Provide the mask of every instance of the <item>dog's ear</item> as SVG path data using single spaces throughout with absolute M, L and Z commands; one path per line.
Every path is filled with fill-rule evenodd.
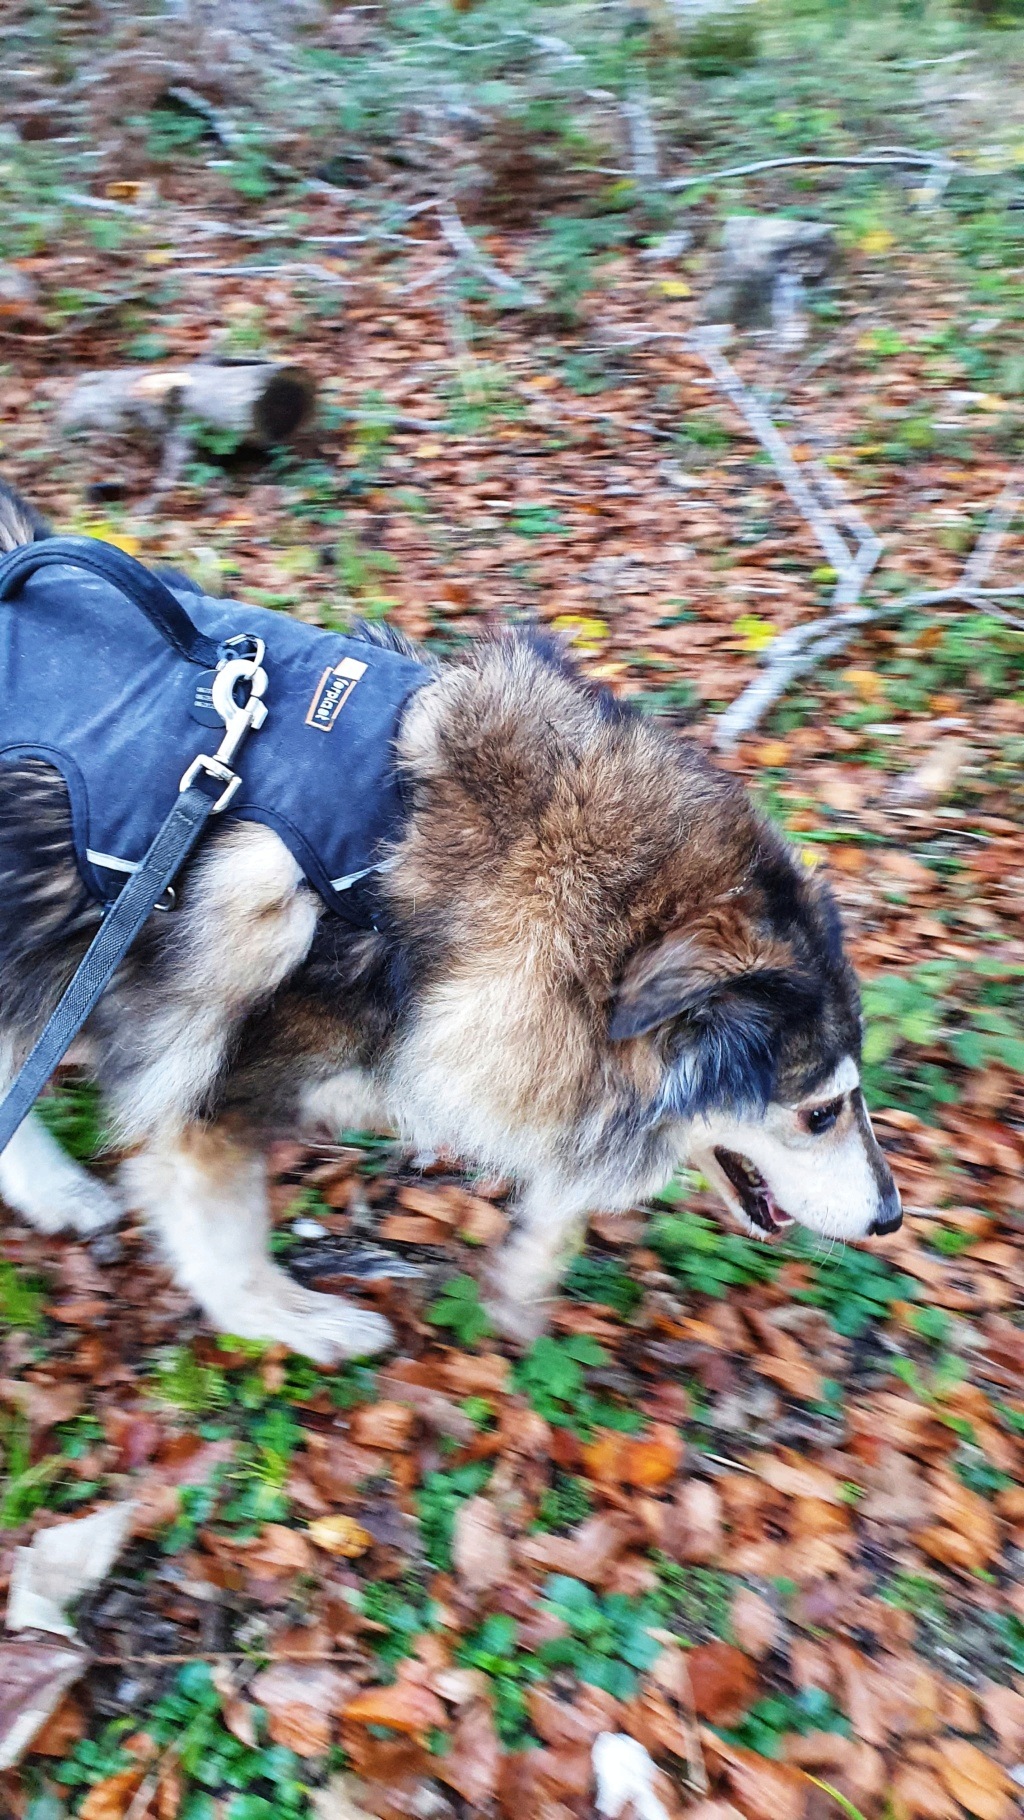
M 672 932 L 638 950 L 627 963 L 612 999 L 608 1034 L 614 1042 L 638 1037 L 690 1013 L 700 1013 L 735 988 L 744 976 L 770 970 L 777 973 L 791 958 L 788 950 L 779 946 L 733 940 L 725 943 L 720 930 L 707 928 L 692 932 Z
M 608 1032 L 613 1041 L 627 1041 L 660 1029 L 665 1031 L 665 1050 L 670 1069 L 669 1093 L 677 1111 L 698 1112 L 714 1105 L 768 1103 L 781 1030 L 807 1005 L 808 987 L 793 968 L 791 951 L 782 943 L 750 943 L 725 948 L 708 931 L 701 935 L 673 933 L 637 952 L 627 965 L 613 999 Z

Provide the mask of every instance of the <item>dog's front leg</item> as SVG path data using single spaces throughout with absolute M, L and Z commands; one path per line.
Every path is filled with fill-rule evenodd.
M 64 1150 L 33 1112 L 28 1115 L 0 1157 L 0 1197 L 34 1227 L 47 1234 L 67 1230 L 88 1236 L 117 1221 L 123 1209 L 104 1183 L 91 1175 Z
M 578 1248 L 587 1213 L 593 1204 L 551 1179 L 534 1181 L 514 1208 L 515 1230 L 497 1254 L 490 1269 L 488 1307 L 499 1329 L 509 1337 L 525 1342 L 534 1340 L 547 1327 L 550 1298 L 573 1252 Z
M 261 1155 L 223 1127 L 192 1124 L 178 1134 L 155 1138 L 125 1165 L 125 1182 L 131 1202 L 144 1210 L 157 1229 L 178 1283 L 191 1292 L 217 1329 L 246 1338 L 277 1341 L 322 1363 L 377 1353 L 391 1343 L 392 1331 L 384 1317 L 340 1299 L 306 1290 L 270 1261 L 267 1252 L 269 1229 L 265 1169 Z
M 36 1229 L 49 1234 L 68 1229 L 87 1236 L 117 1221 L 122 1211 L 119 1202 L 103 1182 L 88 1173 L 49 1132 L 35 1112 L 30 1112 L 0 1155 L 0 1197 Z M 14 1078 L 17 1066 L 6 1044 L 0 1052 L 0 1099 Z

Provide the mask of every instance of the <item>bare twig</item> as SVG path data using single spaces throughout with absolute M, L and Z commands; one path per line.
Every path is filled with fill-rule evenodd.
M 962 165 L 938 152 L 933 153 L 907 148 L 885 148 L 859 155 L 831 156 L 814 154 L 782 156 L 667 180 L 662 187 L 667 191 L 680 191 L 775 169 L 799 167 L 823 168 L 827 167 L 860 168 L 883 166 L 946 170 L 952 174 L 965 169 Z
M 797 464 L 785 439 L 754 393 L 746 386 L 722 352 L 718 335 L 705 329 L 690 340 L 703 357 L 718 385 L 740 412 L 769 455 L 783 485 L 813 531 L 838 577 L 828 614 L 777 637 L 765 652 L 764 669 L 716 721 L 715 742 L 720 749 L 729 747 L 756 726 L 769 706 L 785 691 L 791 681 L 822 659 L 841 649 L 873 613 L 859 604 L 862 590 L 881 554 L 882 544 L 832 474 L 817 460 L 804 469 Z M 837 516 L 843 523 L 853 547 L 847 544 L 835 526 Z
M 220 144 L 230 150 L 238 148 L 245 140 L 239 128 L 203 95 L 186 84 L 178 84 L 167 89 L 166 94 L 171 99 L 177 101 L 179 105 L 205 121 Z
M 284 261 L 276 264 L 188 267 L 182 268 L 182 274 L 191 277 L 219 278 L 228 277 L 267 277 L 293 275 L 304 276 L 335 286 L 348 286 L 352 280 L 321 265 L 313 262 Z
M 687 1774 L 690 1785 L 702 1796 L 706 1796 L 709 1789 L 709 1781 L 702 1747 L 691 1679 L 684 1652 L 678 1652 L 686 1688 L 686 1705 L 678 1705 L 678 1713 L 685 1737 L 687 1753 Z
M 768 707 L 782 694 L 794 678 L 848 643 L 860 625 L 874 617 L 871 610 L 859 604 L 863 587 L 881 555 L 882 544 L 837 481 L 819 461 L 800 466 L 761 401 L 748 389 L 722 351 L 722 329 L 708 327 L 690 336 L 660 331 L 648 332 L 619 345 L 626 348 L 664 339 L 681 342 L 703 358 L 718 386 L 740 412 L 768 454 L 791 499 L 816 536 L 837 577 L 830 613 L 778 636 L 765 653 L 763 674 L 755 678 L 716 722 L 715 743 L 725 749 L 756 726 Z M 843 522 L 853 547 L 845 542 L 835 524 L 836 516 Z
M 973 591 L 986 581 L 996 555 L 1018 511 L 1024 491 L 1024 476 L 1015 473 L 1005 484 L 991 511 L 980 536 L 968 559 L 961 578 L 961 586 L 966 590 Z
M 836 529 L 830 514 L 816 498 L 802 470 L 795 460 L 783 436 L 755 396 L 744 383 L 721 351 L 718 331 L 701 330 L 688 343 L 705 361 L 719 387 L 740 412 L 769 455 L 789 495 L 814 532 L 829 562 L 841 578 L 851 569 L 854 558 Z
M 1008 613 L 998 604 L 1001 598 L 1024 598 L 1024 586 L 993 589 L 981 588 L 965 589 L 962 583 L 948 589 L 923 592 L 901 597 L 879 612 L 891 613 L 961 601 L 987 614 L 997 617 L 1016 630 L 1024 631 L 1024 620 Z
M 113 1667 L 138 1666 L 183 1666 L 195 1662 L 218 1663 L 252 1663 L 259 1661 L 319 1664 L 333 1662 L 352 1663 L 352 1654 L 341 1651 L 277 1651 L 271 1647 L 264 1650 L 204 1651 L 180 1653 L 133 1653 L 90 1656 L 92 1666 Z
M 515 299 L 519 305 L 533 307 L 542 301 L 540 295 L 525 285 L 518 279 L 506 273 L 478 247 L 466 229 L 453 205 L 447 201 L 438 205 L 438 217 L 442 233 L 458 257 L 489 285 L 504 295 Z
M 977 57 L 978 53 L 977 49 L 968 49 L 937 57 L 905 60 L 901 60 L 893 64 L 893 68 L 901 70 L 911 70 L 921 68 L 935 67 L 939 65 L 957 63 Z

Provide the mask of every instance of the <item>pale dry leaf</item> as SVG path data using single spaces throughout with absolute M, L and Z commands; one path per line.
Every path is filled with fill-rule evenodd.
M 667 1811 L 655 1791 L 656 1766 L 645 1747 L 637 1740 L 623 1733 L 602 1732 L 595 1738 L 592 1748 L 592 1762 L 596 1788 L 595 1803 L 598 1814 L 614 1820 L 630 1807 L 638 1820 L 668 1820 Z
M 665 1552 L 675 1561 L 688 1564 L 713 1564 L 719 1560 L 724 1542 L 724 1532 L 721 1495 L 715 1486 L 705 1480 L 691 1479 L 680 1486 L 671 1505 L 667 1507 L 663 1544 Z
M 450 1748 L 439 1761 L 437 1773 L 440 1780 L 456 1790 L 473 1812 L 483 1809 L 496 1797 L 502 1765 L 502 1749 L 495 1729 L 489 1701 L 482 1699 L 469 1704 L 460 1714 L 453 1729 Z
M 473 1591 L 485 1591 L 505 1583 L 509 1579 L 511 1570 L 511 1550 L 498 1513 L 493 1503 L 485 1497 L 474 1497 L 463 1502 L 458 1511 L 455 1522 L 452 1550 L 454 1565 L 459 1578 Z
M 353 1518 L 344 1514 L 336 1514 L 317 1519 L 308 1526 L 308 1534 L 317 1547 L 329 1554 L 345 1558 L 357 1558 L 366 1552 L 373 1544 L 373 1538 L 365 1528 Z
M 894 1820 L 962 1820 L 962 1811 L 930 1767 L 913 1763 L 898 1765 L 893 1779 L 891 1792 Z
M 132 1499 L 101 1506 L 87 1516 L 37 1532 L 30 1546 L 15 1550 L 6 1617 L 7 1628 L 12 1631 L 31 1629 L 73 1639 L 77 1632 L 65 1614 L 65 1607 L 105 1579 L 127 1537 L 135 1509 Z
M 817 1499 L 829 1503 L 843 1503 L 843 1494 L 837 1477 L 825 1469 L 801 1460 L 792 1460 L 773 1454 L 759 1454 L 752 1457 L 749 1463 L 762 1481 L 788 1497 Z
M 756 1660 L 761 1660 L 775 1648 L 781 1636 L 780 1619 L 769 1603 L 752 1589 L 744 1587 L 735 1595 L 730 1614 L 730 1622 L 732 1633 L 741 1650 Z
M 985 1682 L 980 1695 L 980 1703 L 985 1720 L 1008 1753 L 1016 1759 L 1024 1750 L 1024 1694 L 1011 1688 L 991 1682 Z
M 67 1689 L 81 1677 L 90 1662 L 89 1653 L 79 1645 L 41 1636 L 0 1639 L 0 1771 L 9 1768 L 20 1759 L 57 1707 Z
M 345 1773 L 334 1775 L 324 1787 L 310 1790 L 310 1801 L 315 1820 L 377 1820 L 375 1816 L 359 1803 L 366 1786 L 357 1778 Z

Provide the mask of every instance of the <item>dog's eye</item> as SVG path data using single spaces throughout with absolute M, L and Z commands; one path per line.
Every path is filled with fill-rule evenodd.
M 813 1135 L 820 1135 L 832 1128 L 837 1121 L 843 1106 L 843 1095 L 821 1105 L 804 1110 L 800 1116 L 805 1129 Z

